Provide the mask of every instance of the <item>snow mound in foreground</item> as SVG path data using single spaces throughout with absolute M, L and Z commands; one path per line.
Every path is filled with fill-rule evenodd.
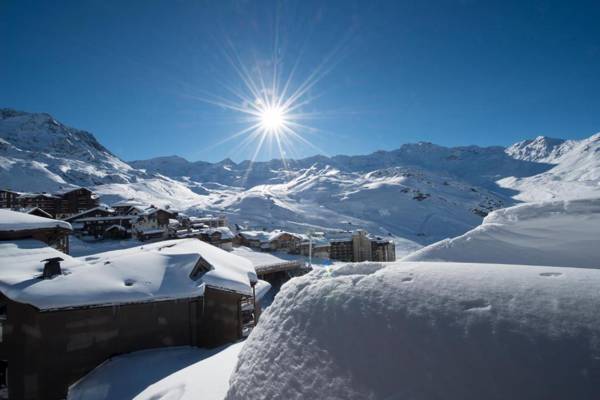
M 341 274 L 320 270 L 286 283 L 251 335 L 240 353 L 238 365 L 232 377 L 227 399 L 489 399 L 600 399 L 600 295 L 600 271 L 593 269 L 476 264 L 399 262 L 382 269 L 358 267 L 354 274 L 348 266 Z
M 548 202 L 524 204 L 492 212 L 484 220 L 482 225 L 456 238 L 444 240 L 426 247 L 404 258 L 403 261 L 442 261 L 495 263 L 600 268 L 600 199 L 583 199 L 581 200 Z
M 69 389 L 68 400 L 109 400 L 122 399 L 145 400 L 165 400 L 222 399 L 228 390 L 228 379 L 233 369 L 243 343 L 240 342 L 227 347 L 210 350 L 188 347 L 180 347 L 146 350 L 118 356 L 102 364 L 75 384 Z

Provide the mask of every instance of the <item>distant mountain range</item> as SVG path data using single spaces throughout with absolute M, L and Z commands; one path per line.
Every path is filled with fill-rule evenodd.
M 507 148 L 470 146 L 449 148 L 429 143 L 404 144 L 398 149 L 357 156 L 316 156 L 284 163 L 280 160 L 251 163 L 247 161 L 236 163 L 228 159 L 216 163 L 188 161 L 181 157 L 172 156 L 126 162 L 120 159 L 99 143 L 91 133 L 65 126 L 49 115 L 2 109 L 0 113 L 0 187 L 23 191 L 50 191 L 70 185 L 87 186 L 97 191 L 105 202 L 131 198 L 160 205 L 169 203 L 190 214 L 209 212 L 227 214 L 231 221 L 256 227 L 283 228 L 299 231 L 363 227 L 377 234 L 392 235 L 408 247 L 458 235 L 479 224 L 487 212 L 523 201 L 600 196 L 600 134 L 578 141 L 540 137 L 520 142 Z

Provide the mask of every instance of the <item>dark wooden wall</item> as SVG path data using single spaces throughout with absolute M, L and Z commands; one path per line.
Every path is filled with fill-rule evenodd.
M 103 362 L 113 356 L 140 350 L 163 347 L 189 345 L 204 347 L 213 347 L 241 339 L 241 326 L 240 295 L 207 288 L 204 297 L 197 298 L 90 308 L 82 308 L 42 312 L 31 306 L 6 300 L 8 304 L 8 326 L 4 340 L 0 345 L 0 359 L 8 360 L 10 399 L 55 400 L 65 398 L 68 387 Z

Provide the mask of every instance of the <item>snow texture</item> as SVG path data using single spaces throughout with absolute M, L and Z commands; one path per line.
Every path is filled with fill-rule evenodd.
M 255 268 L 258 268 L 285 263 L 292 261 L 303 261 L 305 257 L 281 252 L 268 252 L 256 251 L 244 246 L 234 247 L 231 253 L 250 261 Z
M 248 295 L 252 293 L 250 282 L 257 282 L 256 274 L 250 262 L 213 246 L 195 239 L 165 241 L 127 249 L 101 253 L 76 259 L 34 240 L 0 241 L 0 291 L 13 300 L 32 305 L 40 309 L 51 309 L 84 306 L 94 306 L 195 297 L 203 295 L 205 285 L 237 292 Z M 51 279 L 41 279 L 43 268 L 43 259 L 61 257 L 62 274 Z M 201 257 L 212 267 L 196 281 L 189 276 Z
M 568 141 L 550 148 L 548 157 L 542 157 L 541 161 L 550 162 L 554 166 L 549 170 L 533 176 L 525 177 L 508 177 L 498 181 L 499 186 L 517 191 L 516 199 L 523 201 L 563 200 L 596 197 L 600 197 L 600 132 L 586 139 L 578 141 Z
M 600 199 L 582 199 L 584 200 L 560 201 L 523 204 L 509 208 L 495 211 L 486 217 L 482 225 L 457 238 L 447 239 L 424 248 L 404 258 L 403 261 L 443 261 L 496 263 L 591 268 L 600 268 Z
M 194 400 L 198 399 L 215 400 L 224 399 L 229 385 L 229 377 L 235 366 L 238 354 L 244 343 L 237 343 L 232 345 L 211 350 L 188 347 L 179 347 L 142 351 L 116 357 L 104 363 L 72 386 L 69 391 L 68 400 L 176 400 Z
M 14 211 L 6 209 L 0 209 L 0 231 L 19 231 L 37 229 L 45 229 L 60 228 L 70 230 L 72 230 L 71 224 L 64 221 L 51 219 L 37 216 L 21 212 Z
M 403 399 L 424 400 L 441 399 L 472 400 L 488 399 L 596 399 L 600 397 L 600 325 L 598 288 L 600 284 L 600 270 L 591 269 L 480 264 L 400 262 L 386 266 L 369 263 L 348 266 L 334 271 L 319 270 L 292 280 L 285 285 L 250 336 L 240 354 L 227 399 Z

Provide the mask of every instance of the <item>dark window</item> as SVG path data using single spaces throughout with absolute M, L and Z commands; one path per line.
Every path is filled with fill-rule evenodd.
M 200 277 L 212 269 L 211 265 L 205 260 L 201 257 L 200 258 L 194 269 L 190 275 L 191 279 L 196 279 Z

